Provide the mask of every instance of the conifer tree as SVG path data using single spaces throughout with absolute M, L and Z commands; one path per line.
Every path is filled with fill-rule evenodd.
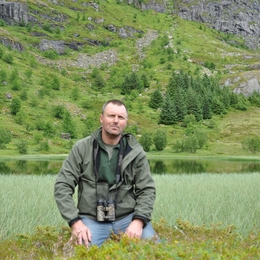
M 209 100 L 207 96 L 204 96 L 202 100 L 202 111 L 203 119 L 208 119 L 212 118 L 212 112 Z
M 187 113 L 187 107 L 185 99 L 185 96 L 183 92 L 180 88 L 181 87 L 177 87 L 176 92 L 173 98 L 173 102 L 175 107 L 177 121 L 182 121 Z
M 63 130 L 68 133 L 70 133 L 71 137 L 74 138 L 76 137 L 76 127 L 72 119 L 72 117 L 69 111 L 66 111 L 64 115 L 63 122 Z
M 161 124 L 169 125 L 176 124 L 177 122 L 176 112 L 175 107 L 172 100 L 171 99 L 168 93 L 166 93 L 166 95 L 162 108 L 160 115 L 159 122 Z
M 198 96 L 195 91 L 190 87 L 188 90 L 187 95 L 187 114 L 193 114 L 198 122 L 199 121 L 202 119 L 202 115 L 201 102 L 200 104 Z
M 157 88 L 151 95 L 150 101 L 149 102 L 149 106 L 152 108 L 157 109 L 161 107 L 163 103 L 163 98 L 161 93 Z
M 135 72 L 134 72 L 129 75 L 126 75 L 124 81 L 122 85 L 122 89 L 121 94 L 130 94 L 132 90 L 137 90 L 140 94 L 142 91 L 142 85 L 138 76 Z
M 146 74 L 144 73 L 142 74 L 140 79 L 142 84 L 144 88 L 149 88 L 150 87 L 150 83 L 148 78 Z

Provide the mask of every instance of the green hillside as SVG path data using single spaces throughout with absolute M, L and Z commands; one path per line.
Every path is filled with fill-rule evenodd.
M 85 1 L 62 1 L 64 5 L 56 5 L 46 1 L 33 1 L 27 1 L 30 15 L 34 18 L 35 23 L 8 25 L 0 19 L 0 39 L 7 39 L 12 45 L 0 45 L 0 128 L 11 131 L 11 140 L 4 148 L 0 149 L 0 156 L 19 155 L 23 149 L 17 147 L 27 147 L 26 154 L 60 154 L 67 153 L 74 142 L 88 134 L 99 125 L 99 117 L 101 106 L 106 100 L 114 98 L 123 99 L 129 107 L 130 114 L 128 130 L 139 136 L 146 131 L 153 133 L 160 128 L 167 131 L 168 144 L 162 153 L 175 155 L 172 146 L 176 140 L 181 140 L 186 132 L 186 128 L 182 127 L 180 122 L 173 125 L 158 124 L 160 115 L 160 109 L 153 109 L 148 105 L 152 94 L 157 88 L 164 95 L 173 72 L 181 71 L 193 77 L 206 75 L 217 77 L 221 85 L 228 78 L 240 77 L 236 84 L 241 83 L 243 76 L 259 59 L 259 52 L 246 49 L 241 38 L 211 30 L 204 25 L 183 20 L 175 16 L 148 11 L 141 11 L 134 7 L 123 2 L 110 0 L 98 2 L 98 10 L 93 4 L 87 5 Z M 242 149 L 241 143 L 245 138 L 258 136 L 260 125 L 260 107 L 254 106 L 245 98 L 246 110 L 231 108 L 225 114 L 213 115 L 214 127 L 208 127 L 210 120 L 201 120 L 195 127 L 205 132 L 208 138 L 205 147 L 196 151 L 196 155 L 252 155 L 249 151 Z M 140 79 L 144 74 L 149 82 L 149 86 L 141 91 L 134 90 L 127 94 L 122 94 L 122 86 L 127 76 L 134 72 Z M 41 51 L 39 47 L 43 39 L 51 41 L 62 41 L 66 48 L 60 53 L 52 49 Z M 60 135 L 65 132 L 70 132 L 73 138 L 69 140 L 62 139 Z M 122 28 L 129 34 L 124 39 L 118 32 Z M 15 43 L 20 43 L 24 50 L 20 51 L 14 48 Z M 161 154 L 152 146 L 151 152 Z M 252 74 L 260 72 L 256 70 L 251 70 Z M 229 69 L 232 65 L 232 76 Z M 11 94 L 10 100 L 7 94 Z M 180 153 L 186 155 L 190 153 Z

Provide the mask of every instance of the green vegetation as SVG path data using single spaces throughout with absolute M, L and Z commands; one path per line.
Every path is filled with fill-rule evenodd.
M 17 51 L 14 45 L 0 45 L 0 89 L 3 94 L 0 98 L 0 123 L 4 130 L 12 132 L 12 139 L 0 151 L 0 155 L 18 155 L 26 150 L 17 148 L 17 144 L 22 140 L 27 140 L 27 154 L 47 153 L 51 154 L 68 153 L 70 147 L 76 140 L 85 136 L 99 125 L 98 119 L 101 106 L 107 99 L 116 98 L 123 99 L 129 107 L 130 116 L 128 130 L 138 136 L 150 131 L 153 135 L 158 129 L 163 128 L 167 135 L 167 145 L 162 150 L 167 153 L 195 153 L 203 155 L 233 154 L 248 155 L 252 154 L 252 149 L 242 144 L 244 138 L 256 136 L 259 125 L 259 93 L 255 93 L 249 98 L 234 94 L 229 87 L 221 88 L 226 79 L 240 78 L 240 83 L 247 78 L 243 73 L 248 71 L 251 65 L 255 63 L 259 54 L 258 51 L 251 51 L 243 47 L 242 39 L 209 29 L 197 23 L 183 20 L 171 15 L 139 10 L 123 2 L 109 0 L 98 4 L 98 13 L 92 5 L 82 5 L 81 1 L 64 1 L 64 6 L 45 1 L 26 1 L 37 23 L 22 23 L 10 26 L 1 20 L 0 25 L 0 36 L 21 45 L 25 51 Z M 207 139 L 201 147 L 198 136 L 187 135 L 187 128 L 182 125 L 186 115 L 194 115 L 197 122 L 191 126 L 206 133 Z M 61 52 L 54 49 L 39 51 L 39 45 L 43 39 L 57 41 L 63 41 L 67 44 Z M 131 36 L 124 38 L 118 35 L 119 28 L 133 28 Z M 227 44 L 231 37 L 242 43 L 240 47 Z M 186 148 L 184 144 L 185 138 L 192 138 L 194 146 Z M 64 140 L 59 136 L 64 132 L 69 132 L 72 140 Z M 181 149 L 174 149 L 175 142 L 182 143 Z M 156 145 L 150 145 L 150 152 L 157 151 Z M 239 137 L 232 132 L 239 129 L 241 133 Z M 117 31 L 109 30 L 111 24 Z M 226 69 L 232 65 L 232 71 Z M 260 152 L 254 149 L 256 156 Z M 60 21 L 56 17 L 64 17 Z M 242 59 L 245 56 L 253 58 Z M 247 120 L 246 125 L 242 118 Z
M 169 258 L 184 259 L 196 258 L 201 259 L 216 259 L 220 258 L 231 259 L 256 259 L 260 257 L 258 247 L 260 236 L 258 197 L 260 173 L 244 174 L 239 174 L 235 174 L 161 175 L 154 175 L 157 189 L 157 197 L 153 219 L 153 224 L 162 241 L 159 245 L 151 241 L 137 241 L 123 237 L 112 236 L 100 249 L 93 247 L 87 250 L 83 247 L 74 245 L 69 241 L 70 231 L 65 222 L 61 219 L 53 198 L 53 184 L 56 177 L 49 175 L 44 176 L 12 175 L 0 175 L 0 181 L 4 184 L 0 192 L 1 198 L 1 212 L 0 221 L 1 231 L 0 244 L 1 250 L 0 259 L 23 259 L 28 257 L 32 259 L 90 259 L 101 259 L 108 256 L 114 259 L 165 259 Z

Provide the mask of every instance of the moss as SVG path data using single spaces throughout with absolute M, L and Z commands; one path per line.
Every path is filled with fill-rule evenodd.
M 234 232 L 234 227 L 232 226 L 221 229 L 216 225 L 209 228 L 202 226 L 194 226 L 187 222 L 179 220 L 177 226 L 173 227 L 167 226 L 165 220 L 161 220 L 157 223 L 153 223 L 155 229 L 161 240 L 158 244 L 157 239 L 147 240 L 131 239 L 124 234 L 118 235 L 112 235 L 99 249 L 96 245 L 89 248 L 82 246 L 76 246 L 70 238 L 70 229 L 66 227 L 62 228 L 48 227 L 38 227 L 33 234 L 24 234 L 16 235 L 9 240 L 0 241 L 1 252 L 0 253 L 0 259 L 94 259 L 176 259 L 259 259 L 260 253 L 258 249 L 260 238 L 260 232 L 250 233 L 247 237 L 243 239 Z

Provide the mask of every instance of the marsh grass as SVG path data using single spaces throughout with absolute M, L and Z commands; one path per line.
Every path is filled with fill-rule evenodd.
M 198 226 L 204 225 L 208 227 L 211 225 L 217 224 L 223 227 L 234 225 L 238 233 L 242 236 L 246 235 L 251 231 L 260 231 L 260 225 L 259 221 L 260 213 L 259 187 L 260 179 L 260 173 L 240 174 L 208 174 L 159 175 L 154 175 L 154 179 L 157 187 L 157 195 L 153 217 L 153 222 L 159 222 L 164 218 L 168 226 L 175 226 L 177 220 L 187 221 L 193 225 Z M 68 226 L 62 219 L 57 209 L 53 196 L 53 189 L 56 176 L 52 175 L 43 175 L 39 176 L 25 175 L 0 175 L 0 181 L 1 185 L 0 194 L 1 199 L 0 212 L 0 239 L 6 239 L 14 234 L 29 233 L 34 232 L 35 228 L 39 226 Z
M 154 177 L 157 188 L 157 196 L 155 204 L 155 210 L 153 216 L 155 222 L 163 216 L 169 225 L 173 226 L 177 218 L 199 226 L 204 225 L 209 226 L 212 224 L 217 224 L 223 227 L 234 225 L 238 232 L 243 236 L 254 230 L 260 230 L 259 218 L 260 216 L 260 204 L 259 187 L 260 173 L 240 174 L 206 174 L 161 175 L 155 175 Z
M 37 226 L 57 226 L 66 224 L 61 218 L 56 206 L 53 195 L 55 176 L 47 175 L 36 176 L 34 175 L 2 175 L 0 176 L 2 187 L 0 191 L 1 203 L 0 210 L 1 208 L 0 226 L 1 230 L 0 235 L 0 239 L 3 239 L 13 234 L 28 233 L 33 232 Z

